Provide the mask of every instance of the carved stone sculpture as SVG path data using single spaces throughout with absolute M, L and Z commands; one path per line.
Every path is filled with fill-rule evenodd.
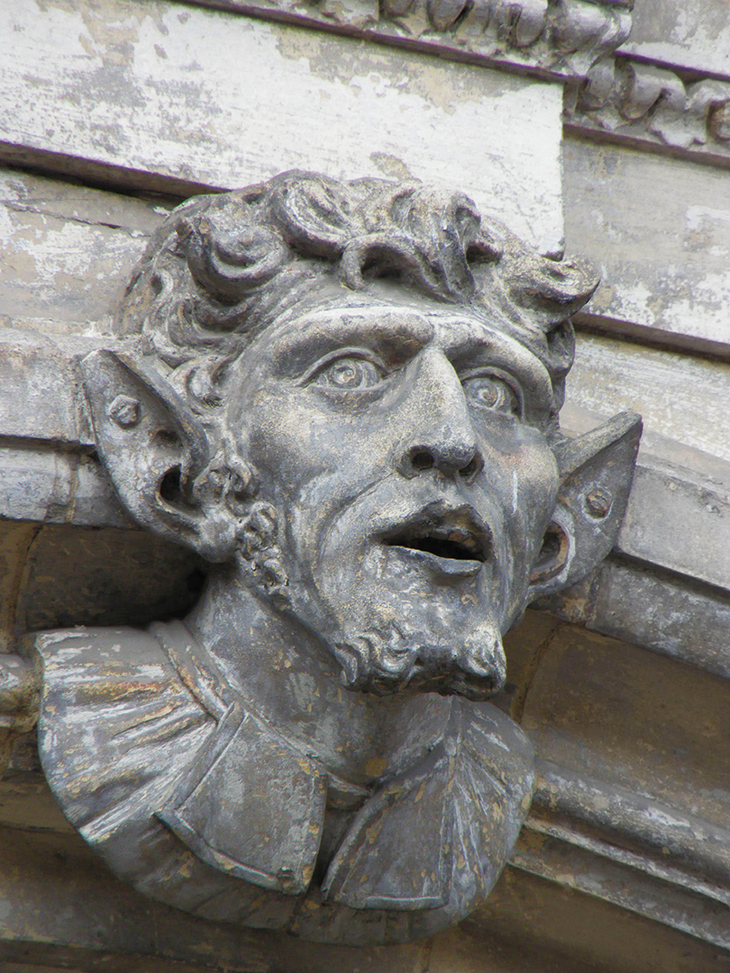
M 172 213 L 153 238 L 122 300 L 117 348 L 91 354 L 81 365 L 100 456 L 125 507 L 142 527 L 197 551 L 211 565 L 204 593 L 189 617 L 140 630 L 78 629 L 43 634 L 36 640 L 44 668 L 38 736 L 45 774 L 67 817 L 115 873 L 149 896 L 207 919 L 289 931 L 309 939 L 365 944 L 404 941 L 434 933 L 466 916 L 488 895 L 510 854 L 532 799 L 532 747 L 520 728 L 488 701 L 506 681 L 502 637 L 531 601 L 577 581 L 610 551 L 625 508 L 640 431 L 639 417 L 625 414 L 577 440 L 565 439 L 557 422 L 574 348 L 569 316 L 588 299 L 596 283 L 582 266 L 540 258 L 494 221 L 482 221 L 467 197 L 375 180 L 345 183 L 298 171 L 238 192 L 193 199 Z

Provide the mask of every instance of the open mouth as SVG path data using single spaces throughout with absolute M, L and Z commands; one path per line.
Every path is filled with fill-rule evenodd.
M 454 560 L 475 560 L 485 562 L 485 555 L 479 548 L 474 538 L 454 536 L 453 531 L 451 536 L 442 537 L 437 534 L 427 534 L 412 536 L 397 536 L 387 541 L 390 546 L 396 546 L 432 554 L 437 557 Z
M 424 555 L 439 562 L 441 567 L 452 573 L 465 571 L 472 573 L 480 568 L 488 559 L 491 547 L 491 535 L 487 527 L 480 525 L 470 516 L 447 515 L 441 517 L 425 516 L 421 514 L 411 522 L 397 528 L 383 537 L 383 541 L 387 546 L 415 555 Z

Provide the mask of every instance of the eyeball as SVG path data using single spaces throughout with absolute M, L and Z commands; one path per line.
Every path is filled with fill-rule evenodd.
M 463 380 L 462 385 L 470 402 L 480 408 L 504 414 L 519 416 L 521 412 L 521 399 L 514 387 L 504 378 L 492 373 L 487 374 L 473 375 Z
M 314 384 L 335 390 L 350 391 L 358 391 L 372 388 L 379 384 L 383 378 L 381 371 L 375 363 L 369 360 L 352 356 L 344 356 L 337 359 L 319 371 L 314 380 Z

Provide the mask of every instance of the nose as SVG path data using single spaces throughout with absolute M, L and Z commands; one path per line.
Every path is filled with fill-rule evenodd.
M 482 469 L 483 461 L 469 413 L 463 388 L 454 368 L 443 353 L 434 349 L 428 349 L 420 355 L 417 369 L 411 378 L 413 384 L 408 396 L 408 408 L 403 420 L 407 425 L 407 436 L 402 448 L 398 468 L 403 475 L 410 478 L 425 470 L 436 470 L 446 475 L 471 479 Z

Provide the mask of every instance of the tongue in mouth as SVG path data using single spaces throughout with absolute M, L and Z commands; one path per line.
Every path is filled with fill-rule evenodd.
M 482 525 L 469 515 L 430 512 L 421 514 L 384 536 L 383 541 L 388 547 L 417 562 L 429 564 L 440 572 L 453 575 L 474 575 L 489 558 L 491 547 L 491 534 L 488 527 Z
M 430 568 L 440 574 L 459 576 L 475 576 L 491 558 L 493 541 L 490 528 L 476 513 L 472 508 L 466 505 L 457 509 L 445 509 L 445 505 L 435 502 L 425 506 L 422 510 L 382 533 L 379 538 L 382 544 L 402 560 Z

